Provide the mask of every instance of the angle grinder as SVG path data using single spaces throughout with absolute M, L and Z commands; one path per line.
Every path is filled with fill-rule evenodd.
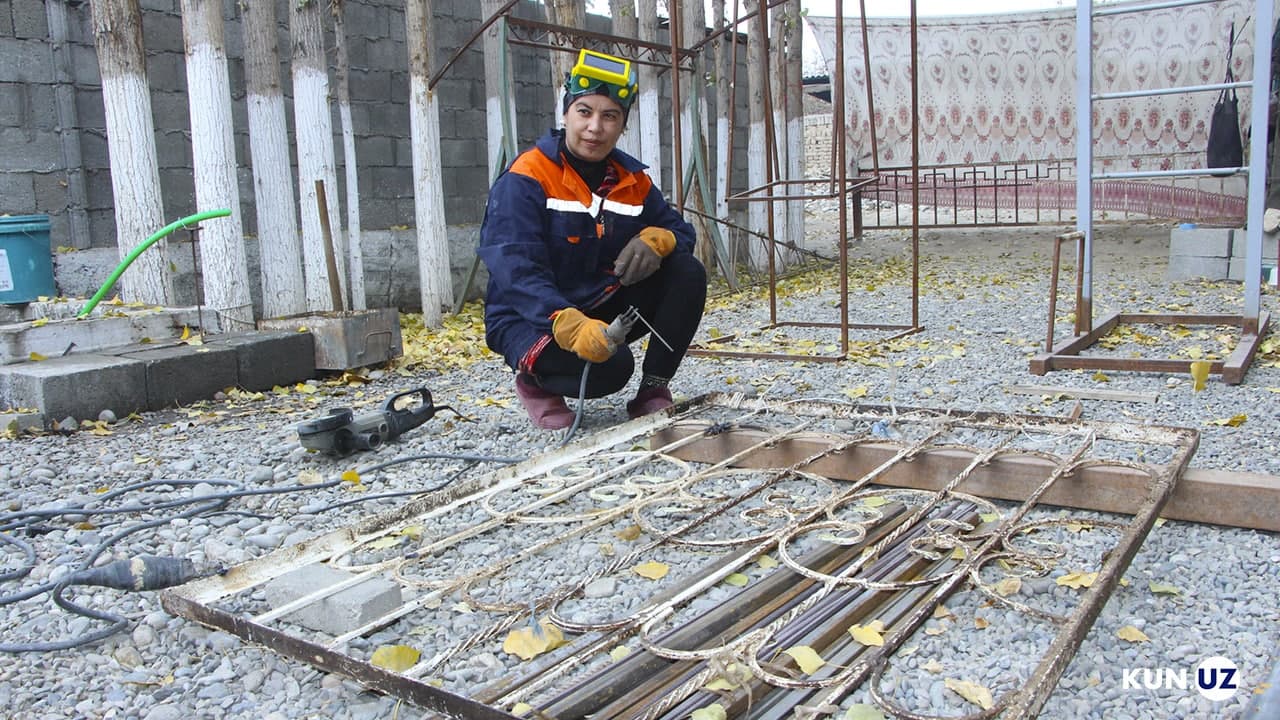
M 323 417 L 297 424 L 297 431 L 301 445 L 306 448 L 335 456 L 346 456 L 357 450 L 372 450 L 421 425 L 434 416 L 436 411 L 447 409 L 456 413 L 452 407 L 434 405 L 430 392 L 425 387 L 391 395 L 377 411 L 357 415 L 348 407 L 333 408 Z

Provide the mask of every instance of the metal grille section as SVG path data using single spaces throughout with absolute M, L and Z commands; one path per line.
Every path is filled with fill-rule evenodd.
M 946 717 L 1035 717 L 1169 497 L 1197 444 L 1195 431 L 981 413 L 963 415 L 814 401 L 772 403 L 713 394 L 599 433 L 562 449 L 417 499 L 398 509 L 165 593 L 167 610 L 241 636 L 453 718 L 682 718 L 715 702 L 731 717 L 834 717 L 852 702 L 875 703 L 893 717 L 931 717 L 939 708 L 912 695 L 913 676 L 941 643 L 973 645 L 977 666 L 996 662 L 980 643 L 962 639 L 960 617 L 978 611 L 1036 646 L 1039 658 L 1019 648 L 1006 671 L 987 683 L 993 702 L 986 710 L 949 695 Z M 334 637 L 292 623 L 294 612 L 372 577 L 399 583 L 404 603 L 364 626 Z M 313 562 L 343 568 L 352 578 L 275 609 L 265 605 L 263 584 Z M 1118 493 L 1124 514 L 1072 513 L 1044 507 L 1105 486 Z M 507 635 L 527 628 L 538 637 L 559 630 L 567 643 L 525 662 L 502 650 Z M 422 660 L 404 672 L 391 672 L 369 662 L 375 648 L 393 643 L 419 649 Z M 1070 569 L 1095 574 L 1086 590 L 1068 590 L 1049 579 Z M 786 651 L 810 648 L 826 663 L 815 669 Z M 1018 496 L 1018 502 L 983 499 L 973 489 Z M 1040 594 L 1017 592 L 1016 585 L 1049 584 Z M 979 668 L 946 668 L 959 679 Z M 882 644 L 852 634 L 873 629 Z

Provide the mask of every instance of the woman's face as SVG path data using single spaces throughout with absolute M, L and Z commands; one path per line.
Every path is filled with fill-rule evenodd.
M 589 94 L 576 98 L 563 116 L 566 146 L 571 153 L 584 161 L 595 162 L 605 159 L 614 148 L 623 131 L 625 118 L 622 108 L 612 99 L 602 94 Z

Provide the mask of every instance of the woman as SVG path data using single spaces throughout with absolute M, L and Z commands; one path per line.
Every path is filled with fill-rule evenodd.
M 693 254 L 694 230 L 665 200 L 638 160 L 615 149 L 637 92 L 636 73 L 628 61 L 583 49 L 566 82 L 562 108 L 564 129 L 545 134 L 495 181 L 488 198 L 479 252 L 489 271 L 485 318 L 487 344 L 516 372 L 515 391 L 535 427 L 562 429 L 574 422 L 564 396 L 578 396 L 584 365 L 590 363 L 584 397 L 596 398 L 622 390 L 633 374 L 635 361 L 627 344 L 615 345 L 605 333 L 608 323 L 633 305 L 661 339 L 651 340 L 645 354 L 638 391 L 626 408 L 633 419 L 673 405 L 668 385 L 694 336 L 705 305 L 706 271 Z M 634 326 L 624 342 L 631 343 L 651 330 L 642 322 Z

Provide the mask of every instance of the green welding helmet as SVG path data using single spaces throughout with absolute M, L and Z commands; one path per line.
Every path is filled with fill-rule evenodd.
M 636 71 L 630 61 L 590 50 L 582 49 L 579 54 L 577 62 L 566 79 L 564 107 L 561 112 L 566 112 L 575 97 L 592 94 L 602 94 L 608 96 L 620 105 L 624 112 L 628 112 L 637 94 L 638 86 Z

